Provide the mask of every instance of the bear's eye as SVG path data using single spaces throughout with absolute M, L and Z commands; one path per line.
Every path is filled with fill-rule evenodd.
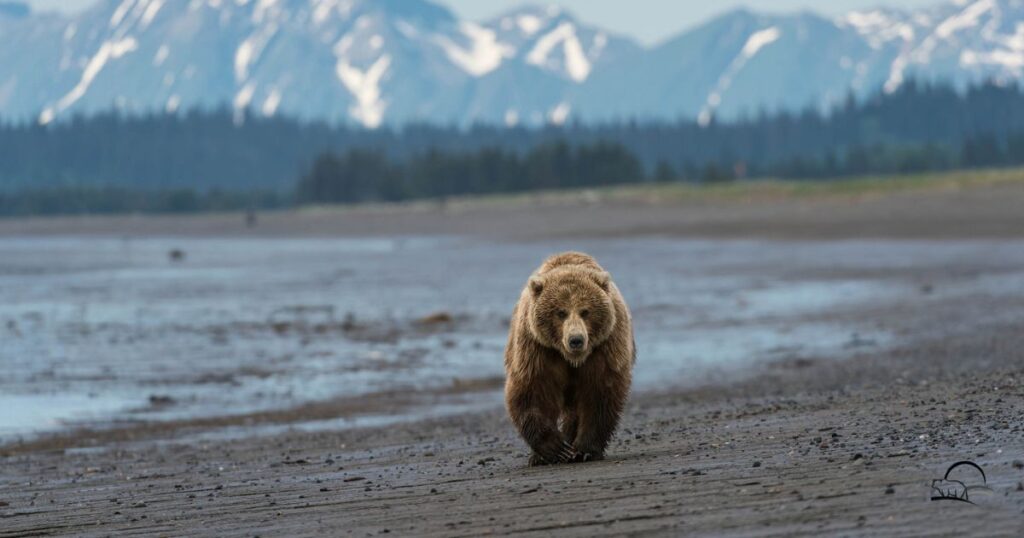
M 585 309 L 580 311 L 580 316 L 583 318 L 587 318 L 589 315 L 589 310 Z
M 568 315 L 567 311 L 562 310 L 558 310 L 556 314 L 561 320 L 567 319 Z

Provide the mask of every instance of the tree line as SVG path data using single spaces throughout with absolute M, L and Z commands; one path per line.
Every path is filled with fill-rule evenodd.
M 983 84 L 960 91 L 949 86 L 910 81 L 894 93 L 878 93 L 865 101 L 849 97 L 843 105 L 824 111 L 762 113 L 728 123 L 701 125 L 691 121 L 526 127 L 473 126 L 469 128 L 417 125 L 374 130 L 250 114 L 239 124 L 231 110 L 194 110 L 171 115 L 126 116 L 113 112 L 45 125 L 0 123 L 0 214 L 144 211 L 166 212 L 276 206 L 313 201 L 391 200 L 645 181 L 715 182 L 743 178 L 772 177 L 819 179 L 856 175 L 919 172 L 965 167 L 1024 165 L 1024 91 L 1016 85 Z
M 152 213 L 189 213 L 225 211 L 246 211 L 258 209 L 276 209 L 291 205 L 293 197 L 272 191 L 227 191 L 220 189 L 203 190 L 191 188 L 179 188 L 163 190 L 145 190 L 123 187 L 66 185 L 40 188 L 30 188 L 14 191 L 0 191 L 0 216 L 39 216 L 99 214 Z
M 536 147 L 522 155 L 496 147 L 469 153 L 447 153 L 434 149 L 403 162 L 394 162 L 380 152 L 356 149 L 341 155 L 326 153 L 317 158 L 309 171 L 299 180 L 295 200 L 299 203 L 354 203 L 374 201 L 394 201 L 422 198 L 443 198 L 449 196 L 597 186 L 643 181 L 646 177 L 643 167 L 637 157 L 621 145 L 602 142 L 574 147 L 563 141 Z
M 881 174 L 904 174 L 967 168 L 1024 165 L 1024 134 L 1009 136 L 1004 144 L 990 135 L 966 139 L 958 150 L 935 144 L 915 146 L 854 146 L 842 154 L 831 153 L 822 158 L 795 158 L 765 166 L 738 161 L 710 162 L 701 167 L 688 166 L 679 171 L 664 160 L 648 171 L 636 155 L 621 144 L 604 142 L 574 147 L 564 141 L 541 145 L 522 155 L 495 147 L 468 153 L 445 153 L 433 150 L 404 162 L 395 162 L 381 152 L 356 149 L 341 154 L 326 152 L 317 158 L 308 172 L 301 176 L 294 197 L 295 203 L 354 203 L 448 197 L 453 196 L 605 186 L 619 184 L 681 181 L 706 184 L 762 177 L 814 180 Z

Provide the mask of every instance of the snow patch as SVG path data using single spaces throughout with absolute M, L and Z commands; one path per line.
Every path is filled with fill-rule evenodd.
M 17 86 L 18 78 L 17 76 L 13 76 L 0 85 L 0 108 L 7 104 L 7 103 Z
M 345 87 L 355 98 L 356 102 L 350 109 L 350 115 L 366 127 L 375 129 L 381 125 L 387 104 L 382 98 L 381 94 L 380 83 L 390 66 L 391 58 L 389 54 L 384 54 L 367 69 L 361 70 L 351 65 L 344 59 L 339 59 L 336 68 L 337 77 Z
M 252 21 L 257 25 L 261 24 L 270 19 L 279 17 L 281 15 L 282 9 L 278 4 L 278 0 L 258 0 L 252 14 Z
M 553 69 L 552 61 L 549 57 L 553 49 L 561 43 L 563 47 L 564 63 L 566 74 L 577 83 L 582 82 L 589 77 L 592 67 L 576 34 L 575 26 L 569 22 L 563 22 L 557 28 L 540 38 L 536 43 L 534 47 L 528 54 L 526 59 L 528 63 L 548 69 Z
M 495 32 L 473 23 L 464 22 L 459 25 L 461 33 L 470 40 L 470 49 L 464 49 L 445 36 L 438 36 L 434 39 L 442 48 L 450 60 L 463 70 L 476 78 L 491 72 L 498 68 L 505 58 L 513 56 L 514 52 L 510 47 L 498 42 Z
M 706 107 L 700 111 L 697 118 L 698 125 L 702 127 L 707 127 L 710 123 L 713 118 L 712 111 Z
M 313 22 L 319 25 L 326 21 L 330 15 L 331 12 L 334 7 L 333 2 L 321 1 L 315 7 L 313 13 Z
M 916 25 L 923 27 L 928 27 L 932 26 L 933 22 L 932 18 L 927 14 L 922 12 L 918 12 L 913 14 L 911 18 Z
M 960 59 L 960 66 L 974 68 L 982 66 L 990 67 L 1007 71 L 1015 78 L 1021 78 L 1024 73 L 1024 22 L 1017 22 L 1014 33 L 1009 35 L 998 35 L 986 36 L 989 42 L 993 44 L 993 49 L 985 50 L 966 49 L 961 52 Z
M 987 65 L 996 66 L 1015 71 L 1016 71 L 1019 78 L 1021 69 L 1024 68 L 1024 54 L 1017 52 L 1002 50 L 993 51 L 976 54 L 978 63 Z
M 1018 22 L 1015 28 L 1015 33 L 1011 35 L 994 37 L 991 41 L 995 43 L 995 48 L 988 50 L 965 49 L 961 53 L 959 60 L 960 65 L 964 67 L 973 68 L 984 66 L 996 68 L 1011 72 L 1015 78 L 1020 78 L 1024 73 L 1024 22 Z
M 243 109 L 249 106 L 256 89 L 256 85 L 253 81 L 244 86 L 235 96 L 233 103 L 235 109 Z
M 170 51 L 169 47 L 165 43 L 158 48 L 153 60 L 153 65 L 158 67 L 162 65 L 166 60 L 169 56 Z
M 722 96 L 731 86 L 733 79 L 753 57 L 765 47 L 777 41 L 781 36 L 781 30 L 777 27 L 770 27 L 751 34 L 740 51 L 717 81 L 715 88 L 708 96 L 704 106 L 698 115 L 698 124 L 705 127 L 710 123 L 715 111 L 722 102 Z
M 70 92 L 60 99 L 54 107 L 46 108 L 40 117 L 40 123 L 48 123 L 54 119 L 56 115 L 70 107 L 76 102 L 83 97 L 97 76 L 104 68 L 110 60 L 119 58 L 137 49 L 139 44 L 132 36 L 116 41 L 105 41 L 97 52 L 88 62 L 78 83 Z
M 274 88 L 265 100 L 262 106 L 261 111 L 264 116 L 269 117 L 274 116 L 280 104 L 282 97 L 280 90 L 276 88 Z
M 763 47 L 772 43 L 780 37 L 781 33 L 778 27 L 772 27 L 767 29 L 756 32 L 752 34 L 744 46 L 741 53 L 745 60 L 748 60 L 758 53 Z
M 135 5 L 135 0 L 124 0 L 114 11 L 109 22 L 110 27 L 113 28 L 119 25 L 124 19 L 130 10 Z
M 256 89 L 256 84 L 253 82 L 249 82 L 237 93 L 233 101 L 234 113 L 234 123 L 239 125 L 245 122 L 245 111 L 251 103 Z
M 997 7 L 995 0 L 978 0 L 956 15 L 950 17 L 944 21 L 936 28 L 935 33 L 939 38 L 945 39 L 951 36 L 958 31 L 969 28 L 976 27 L 981 16 L 987 12 Z
M 263 26 L 255 33 L 242 41 L 236 51 L 234 61 L 234 73 L 236 82 L 240 83 L 248 78 L 250 74 L 250 68 L 276 33 L 278 29 L 277 22 L 271 22 Z
M 566 68 L 569 75 L 577 83 L 582 82 L 587 79 L 591 71 L 591 65 L 583 49 L 579 40 L 575 35 L 565 41 L 564 49 Z
M 1015 52 L 1024 53 L 1024 22 L 1018 22 L 1016 26 L 1016 30 L 1015 34 L 1002 40 L 1002 44 L 1006 47 Z
M 912 41 L 915 37 L 915 32 L 912 26 L 905 24 L 901 24 L 895 30 L 899 37 L 908 42 Z
M 236 51 L 234 62 L 234 72 L 236 81 L 244 81 L 248 76 L 248 67 L 252 60 L 254 52 L 254 44 L 252 38 L 245 40 L 241 43 Z
M 152 22 L 163 6 L 164 0 L 150 0 L 150 1 L 145 10 L 141 19 L 141 24 L 143 29 L 147 28 Z
M 569 104 L 565 102 L 562 102 L 555 107 L 549 114 L 549 119 L 552 124 L 557 125 L 563 125 L 568 118 L 571 112 L 571 108 Z
M 531 36 L 538 32 L 543 24 L 543 21 L 538 17 L 534 15 L 524 14 L 517 17 L 515 22 L 521 31 L 528 36 Z
M 589 55 L 590 58 L 598 58 L 602 54 L 608 43 L 608 38 L 606 34 L 602 32 L 598 32 L 594 37 Z
M 352 0 L 317 0 L 316 5 L 313 11 L 313 22 L 316 24 L 323 24 L 330 16 L 332 12 L 338 13 L 344 17 L 347 17 L 353 6 Z
M 893 62 L 890 68 L 890 74 L 883 86 L 883 91 L 888 94 L 895 92 L 904 82 L 904 74 L 908 61 L 906 55 L 899 55 Z
M 990 41 L 992 36 L 984 36 L 988 31 L 982 32 L 977 28 L 983 15 L 991 11 L 998 11 L 997 0 L 978 0 L 973 2 L 962 0 L 954 3 L 962 10 L 944 20 L 915 48 L 903 52 L 891 63 L 889 76 L 882 87 L 886 93 L 893 93 L 904 83 L 906 70 L 911 63 L 924 65 L 931 62 L 933 52 L 937 49 L 941 42 L 953 38 L 956 33 L 966 30 L 969 35 L 981 34 Z M 982 62 L 982 56 L 975 51 L 965 49 L 958 57 L 960 65 L 971 66 Z M 991 55 L 985 54 L 985 63 L 1000 63 L 1010 60 L 1010 67 L 1013 67 L 1013 59 L 999 54 Z M 959 49 L 961 44 L 953 44 Z
M 880 27 L 889 25 L 891 22 L 890 18 L 883 12 L 878 10 L 867 12 L 860 12 L 856 11 L 848 13 L 846 16 L 840 19 L 841 23 L 845 23 L 855 28 L 860 32 L 865 32 L 872 31 Z
M 969 67 L 973 67 L 981 63 L 979 57 L 978 53 L 972 50 L 965 50 L 961 53 L 959 61 L 962 66 Z
M 346 34 L 337 42 L 333 48 L 333 51 L 336 56 L 339 57 L 346 55 L 350 49 L 354 41 L 354 37 L 350 34 Z
M 504 119 L 505 125 L 509 127 L 513 127 L 519 124 L 519 115 L 517 110 L 510 109 L 505 112 Z
M 413 25 L 408 22 L 404 20 L 398 20 L 395 24 L 400 33 L 405 37 L 409 39 L 415 39 L 419 37 L 419 32 Z
M 915 36 L 915 31 L 913 26 L 904 22 L 895 16 L 880 10 L 873 11 L 863 12 L 854 11 L 837 20 L 837 24 L 841 27 L 849 26 L 854 28 L 858 34 L 865 38 L 872 49 L 879 50 L 887 43 L 898 38 L 906 43 L 913 40 Z

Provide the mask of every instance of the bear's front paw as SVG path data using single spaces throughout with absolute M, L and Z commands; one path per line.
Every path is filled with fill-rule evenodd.
M 575 457 L 572 461 L 575 463 L 579 463 L 595 461 L 603 460 L 604 458 L 603 453 L 595 451 L 591 452 L 578 451 Z
M 528 464 L 530 467 L 543 466 L 549 464 L 545 459 L 538 454 L 534 452 L 530 456 Z
M 577 456 L 576 452 L 570 444 L 563 440 L 555 439 L 550 442 L 546 443 L 532 454 L 529 462 L 531 466 L 555 464 L 556 463 L 566 463 L 574 461 Z
M 565 463 L 572 462 L 578 455 L 578 454 L 571 444 L 563 440 L 561 449 L 559 452 L 559 462 Z

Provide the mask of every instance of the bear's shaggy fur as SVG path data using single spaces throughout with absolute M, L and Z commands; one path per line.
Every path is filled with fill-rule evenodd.
M 514 310 L 505 355 L 507 408 L 513 423 L 532 450 L 530 465 L 601 459 L 618 423 L 629 393 L 636 354 L 630 312 L 610 276 L 591 256 L 574 251 L 549 257 L 529 279 Z

